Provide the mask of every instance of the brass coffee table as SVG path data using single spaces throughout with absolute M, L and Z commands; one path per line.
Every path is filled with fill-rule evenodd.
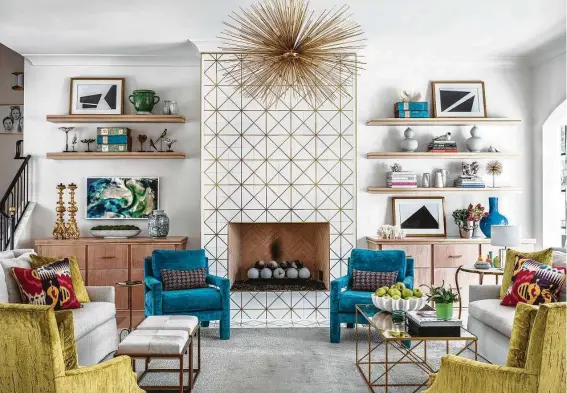
M 450 342 L 464 342 L 464 347 L 459 349 L 454 355 L 459 355 L 468 349 L 474 352 L 474 359 L 477 360 L 477 337 L 462 327 L 460 337 L 416 337 L 408 335 L 405 325 L 393 325 L 391 314 L 380 310 L 373 305 L 356 305 L 356 320 L 367 325 L 367 342 L 359 350 L 359 324 L 356 324 L 355 332 L 356 354 L 356 365 L 370 390 L 375 393 L 379 390 L 388 393 L 390 387 L 416 387 L 412 392 L 417 392 L 426 387 L 429 374 L 437 372 L 431 364 L 431 352 L 428 359 L 427 343 L 432 341 L 439 342 L 445 342 L 445 353 L 450 354 Z M 416 371 L 424 373 L 424 383 L 392 383 L 390 374 L 394 367 L 406 367 L 410 369 L 408 374 L 415 375 Z M 384 347 L 384 353 L 379 355 L 374 352 L 380 347 Z M 432 309 L 428 305 L 425 309 Z

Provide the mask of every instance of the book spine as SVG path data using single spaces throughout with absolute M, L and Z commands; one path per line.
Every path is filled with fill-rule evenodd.
M 408 111 L 402 110 L 404 111 L 395 111 L 395 117 L 398 118 L 429 118 L 429 114 L 428 111 L 411 111 L 413 110 Z
M 393 181 L 400 180 L 400 181 L 407 180 L 417 180 L 417 176 L 415 175 L 413 176 L 399 176 L 401 177 L 395 176 L 388 176 L 387 179 L 390 180 L 395 180 Z
M 428 102 L 398 102 L 394 104 L 394 111 L 428 111 Z
M 486 188 L 486 186 L 484 185 L 456 185 L 456 188 Z
M 98 144 L 100 145 L 97 145 L 97 152 L 129 152 L 130 150 L 130 145 L 126 144 L 120 144 L 102 145 Z
M 97 143 L 100 144 L 128 144 L 129 142 L 130 137 L 126 135 L 98 135 L 97 138 Z
M 429 152 L 436 153 L 457 153 L 458 151 L 458 149 L 430 149 Z
M 97 127 L 97 135 L 129 135 L 130 131 L 130 129 L 129 128 L 119 127 Z
M 417 184 L 417 182 L 389 182 L 386 184 L 393 186 L 408 186 L 412 185 L 416 186 Z

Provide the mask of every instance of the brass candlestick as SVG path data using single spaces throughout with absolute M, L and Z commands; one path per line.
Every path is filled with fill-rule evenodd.
M 69 207 L 66 209 L 69 213 L 69 221 L 66 228 L 66 234 L 68 239 L 78 239 L 80 236 L 80 231 L 75 217 L 78 210 L 75 200 L 75 191 L 77 188 L 76 184 L 72 183 L 67 186 L 70 191 L 70 200 L 68 203 Z
M 63 192 L 67 187 L 61 183 L 57 185 L 59 201 L 55 204 L 57 205 L 56 210 L 58 217 L 53 230 L 53 237 L 58 240 L 63 240 L 67 238 L 67 231 L 64 216 L 66 209 L 64 205 L 63 196 Z

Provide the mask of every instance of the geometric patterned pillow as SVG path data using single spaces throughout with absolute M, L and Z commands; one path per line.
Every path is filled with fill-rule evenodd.
M 547 303 L 558 302 L 560 291 L 565 282 L 566 276 L 560 270 L 530 259 L 522 259 L 520 269 L 516 271 L 513 283 L 508 289 L 504 297 L 501 302 L 501 305 L 508 306 L 516 306 L 519 302 L 537 305 Z
M 396 283 L 398 275 L 398 271 L 388 272 L 382 272 L 364 271 L 353 269 L 352 274 L 352 289 L 356 291 L 369 291 L 374 292 L 379 288 L 385 286 L 389 287 Z
M 176 270 L 162 269 L 161 271 L 163 286 L 165 291 L 199 288 L 207 287 L 206 280 L 206 268 L 198 268 L 200 269 L 186 270 Z
M 23 302 L 28 304 L 45 305 L 50 305 L 56 310 L 80 308 L 80 304 L 76 297 L 72 283 L 69 259 L 65 258 L 59 261 L 33 269 L 28 269 L 15 267 L 11 269 L 12 275 L 18 284 Z

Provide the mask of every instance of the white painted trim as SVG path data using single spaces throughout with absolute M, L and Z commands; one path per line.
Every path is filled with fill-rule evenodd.
M 193 56 L 174 56 L 152 55 L 110 55 L 88 54 L 25 54 L 24 57 L 34 66 L 109 66 L 140 67 L 144 66 L 163 67 L 200 67 L 200 58 Z

